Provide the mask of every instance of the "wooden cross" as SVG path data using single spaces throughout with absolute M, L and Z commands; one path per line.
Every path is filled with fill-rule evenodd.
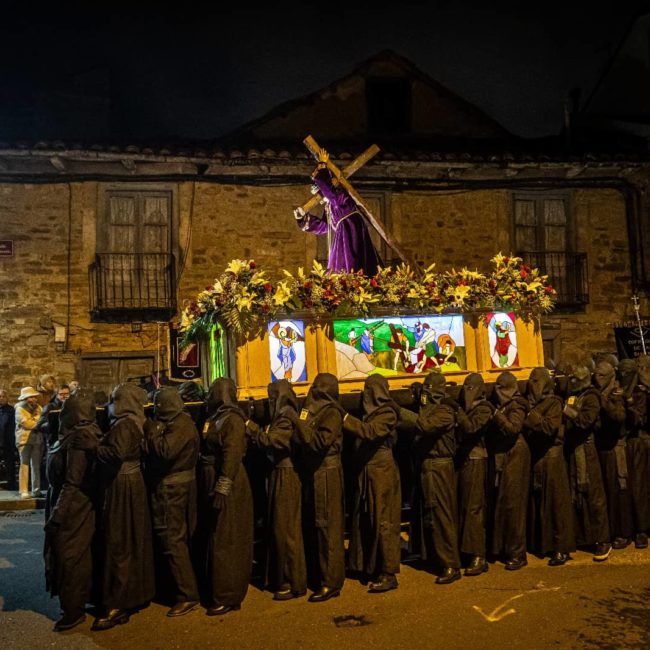
M 417 272 L 420 268 L 410 261 L 409 257 L 394 238 L 375 217 L 351 184 L 346 179 L 352 175 L 380 151 L 378 145 L 372 145 L 341 171 L 329 158 L 326 164 L 333 176 L 333 183 L 342 186 L 355 202 L 361 213 L 365 216 L 372 226 L 389 247 L 396 252 L 401 259 Z M 309 135 L 302 141 L 317 161 L 321 149 L 313 137 Z M 301 208 L 306 213 L 312 209 L 323 199 L 317 194 Z

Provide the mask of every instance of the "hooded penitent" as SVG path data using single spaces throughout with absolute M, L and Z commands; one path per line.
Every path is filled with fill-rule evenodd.
M 297 413 L 298 409 L 298 399 L 289 381 L 285 379 L 276 381 L 268 384 L 269 408 L 271 420 L 275 420 L 284 407 L 288 407 Z
M 243 413 L 239 407 L 237 401 L 237 388 L 235 382 L 229 378 L 217 378 L 212 384 L 209 389 L 207 399 L 208 418 L 216 420 L 229 413 L 236 413 L 245 419 Z
M 157 420 L 161 422 L 170 422 L 184 411 L 184 404 L 182 399 L 177 390 L 173 388 L 162 388 L 154 394 L 154 415 Z
M 461 394 L 461 403 L 464 410 L 468 412 L 485 399 L 485 386 L 484 381 L 481 375 L 477 373 L 470 373 L 464 381 Z
M 446 381 L 445 376 L 438 372 L 433 371 L 428 374 L 423 383 L 421 397 L 421 404 L 425 405 L 429 403 L 436 404 L 440 402 L 446 395 L 445 389 Z
M 388 380 L 384 376 L 377 374 L 372 374 L 366 380 L 362 397 L 362 401 L 364 420 L 369 418 L 375 412 L 380 409 L 388 406 L 392 408 L 398 413 L 400 410 L 390 395 Z
M 568 375 L 567 394 L 570 396 L 578 395 L 591 386 L 591 374 L 589 370 L 586 366 L 578 366 Z
M 116 387 L 112 392 L 108 408 L 112 425 L 122 418 L 128 418 L 134 420 L 141 429 L 145 421 L 144 406 L 147 402 L 147 394 L 143 389 L 132 383 L 125 383 Z
M 530 404 L 533 406 L 539 403 L 545 398 L 554 394 L 554 387 L 553 380 L 547 368 L 542 367 L 538 367 L 533 369 L 528 380 L 527 395 Z
M 63 402 L 60 417 L 60 436 L 67 436 L 75 427 L 92 424 L 96 426 L 96 408 L 93 394 L 82 390 L 80 390 Z M 99 430 L 97 426 L 97 432 L 99 435 Z
M 592 378 L 593 383 L 604 395 L 609 395 L 614 389 L 616 385 L 616 374 L 614 366 L 605 361 L 600 361 L 596 366 Z
M 642 355 L 637 359 L 638 363 L 639 383 L 643 386 L 650 391 L 650 356 L 646 355 Z
M 623 359 L 619 364 L 617 371 L 618 379 L 620 387 L 625 393 L 627 397 L 631 396 L 639 381 L 639 370 L 637 362 L 633 359 Z
M 333 374 L 327 373 L 319 373 L 315 378 L 313 384 L 308 393 L 304 406 L 309 412 L 311 416 L 315 416 L 327 406 L 335 406 L 338 410 L 342 410 L 339 401 L 339 387 L 337 378 Z
M 516 397 L 520 396 L 520 394 L 516 377 L 510 371 L 504 371 L 496 378 L 494 390 L 499 406 L 503 406 Z

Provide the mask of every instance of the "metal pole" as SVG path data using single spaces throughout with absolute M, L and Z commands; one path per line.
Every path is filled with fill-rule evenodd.
M 632 298 L 634 305 L 639 332 L 641 341 L 643 354 L 645 355 L 647 354 L 646 349 L 642 325 L 639 313 L 639 300 L 637 295 L 635 294 Z

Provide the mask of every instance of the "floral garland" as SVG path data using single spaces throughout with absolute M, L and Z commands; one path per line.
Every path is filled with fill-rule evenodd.
M 523 263 L 521 258 L 499 254 L 492 258 L 494 269 L 488 276 L 466 268 L 437 273 L 433 263 L 418 275 L 407 264 L 379 269 L 373 277 L 366 276 L 363 271 L 331 273 L 315 260 L 310 273 L 305 273 L 302 267 L 294 275 L 285 270 L 283 280 L 272 283 L 265 272 L 259 269 L 254 261 L 232 260 L 222 274 L 183 309 L 180 328 L 188 342 L 202 332 L 207 332 L 217 323 L 238 335 L 258 333 L 263 323 L 280 315 L 304 310 L 319 315 L 364 317 L 379 309 L 440 313 L 444 311 L 469 312 L 483 309 L 517 311 L 525 318 L 553 310 L 556 293 L 545 275 Z

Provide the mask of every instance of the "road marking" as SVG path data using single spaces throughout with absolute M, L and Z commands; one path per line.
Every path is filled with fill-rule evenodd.
M 25 539 L 18 538 L 14 539 L 1 539 L 0 537 L 0 544 L 14 545 L 15 544 L 22 544 L 27 543 Z
M 5 558 L 0 557 L 0 569 L 7 569 L 14 568 L 15 565 Z
M 538 593 L 548 591 L 557 591 L 562 587 L 554 587 L 550 588 L 546 587 L 544 582 L 540 582 L 531 590 L 529 590 L 511 597 L 503 603 L 495 608 L 491 613 L 487 614 L 477 605 L 472 606 L 474 610 L 480 613 L 487 622 L 497 622 L 511 614 L 515 614 L 517 609 L 511 608 L 503 611 L 510 603 L 522 597 L 527 594 L 534 593 Z

